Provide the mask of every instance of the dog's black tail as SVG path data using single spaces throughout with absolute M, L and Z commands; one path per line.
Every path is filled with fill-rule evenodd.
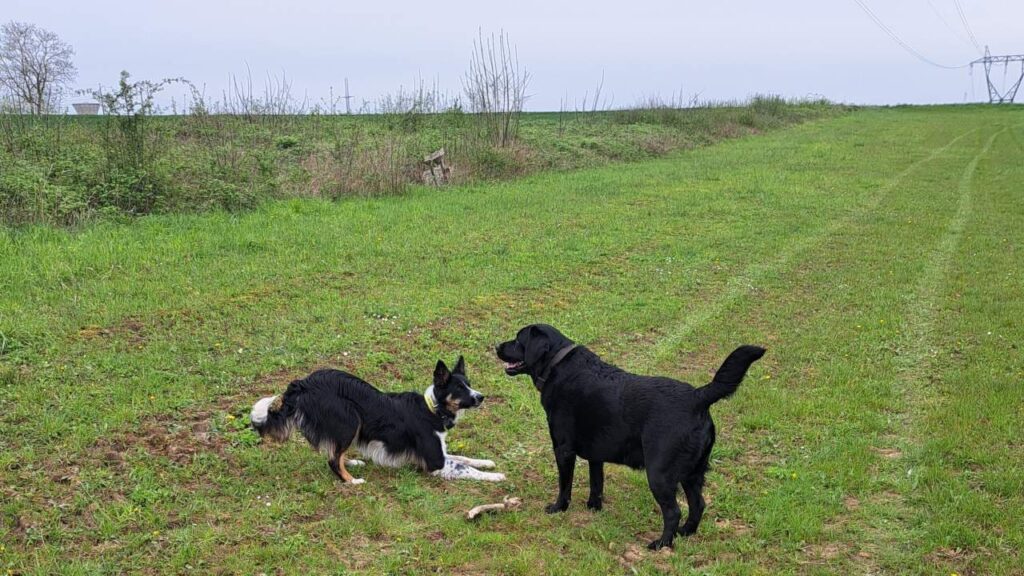
M 291 396 L 287 393 L 282 396 L 265 397 L 256 402 L 251 412 L 250 419 L 253 427 L 262 437 L 268 435 L 278 441 L 284 441 L 289 438 L 295 426 L 295 409 L 289 401 Z
M 706 410 L 714 403 L 733 394 L 738 388 L 751 364 L 761 358 L 765 354 L 765 349 L 757 346 L 744 345 L 733 351 L 726 359 L 718 370 L 710 383 L 694 391 L 697 401 L 697 409 Z

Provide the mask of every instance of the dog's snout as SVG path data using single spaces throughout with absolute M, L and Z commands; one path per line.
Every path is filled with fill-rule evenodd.
M 474 400 L 476 405 L 478 405 L 482 404 L 482 403 L 485 398 L 485 396 L 479 393 L 475 393 L 473 394 L 473 398 Z

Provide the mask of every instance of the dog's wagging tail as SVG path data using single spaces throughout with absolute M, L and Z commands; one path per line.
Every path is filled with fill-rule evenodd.
M 750 366 L 764 355 L 766 350 L 760 347 L 751 345 L 743 345 L 733 351 L 726 359 L 717 371 L 712 381 L 708 384 L 695 390 L 696 403 L 695 407 L 699 410 L 705 410 L 716 402 L 732 395 L 736 392 Z
M 254 428 L 261 436 L 268 435 L 279 441 L 286 441 L 291 433 L 292 425 L 289 415 L 282 410 L 283 406 L 279 395 L 261 398 L 254 406 L 249 416 Z

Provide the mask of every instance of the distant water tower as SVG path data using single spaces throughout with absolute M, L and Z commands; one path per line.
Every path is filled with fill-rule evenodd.
M 72 105 L 77 115 L 97 115 L 100 110 L 100 104 L 93 102 L 86 102 L 82 103 L 73 103 Z

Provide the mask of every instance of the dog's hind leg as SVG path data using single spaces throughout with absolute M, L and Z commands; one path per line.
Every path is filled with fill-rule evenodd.
M 328 462 L 329 466 L 334 473 L 345 482 L 356 485 L 364 483 L 365 479 L 355 478 L 347 471 L 345 464 L 346 460 L 343 450 L 336 457 L 329 460 Z
M 680 528 L 678 532 L 681 536 L 688 536 L 696 533 L 702 518 L 706 505 L 702 493 L 704 478 L 703 473 L 699 474 L 694 473 L 685 478 L 681 484 L 686 495 L 688 506 L 688 516 L 684 524 Z
M 687 497 L 688 509 L 688 515 L 686 521 L 679 530 L 679 535 L 688 536 L 696 533 L 704 513 L 706 504 L 702 494 L 703 487 L 714 440 L 714 429 L 712 425 L 711 432 L 711 439 L 695 468 L 684 475 L 681 485 Z
M 362 484 L 365 480 L 353 477 L 346 468 L 346 463 L 354 466 L 356 461 L 345 459 L 345 453 L 358 434 L 359 428 L 358 416 L 332 423 L 331 438 L 322 439 L 318 447 L 327 455 L 329 468 L 344 482 L 354 484 Z
M 661 472 L 650 469 L 649 468 L 647 472 L 649 486 L 653 495 L 661 510 L 663 518 L 663 531 L 661 537 L 653 541 L 648 545 L 648 549 L 658 550 L 664 547 L 672 547 L 673 540 L 681 518 L 681 512 L 676 499 L 676 480 Z

